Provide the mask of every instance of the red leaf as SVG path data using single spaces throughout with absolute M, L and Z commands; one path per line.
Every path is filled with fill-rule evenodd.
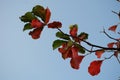
M 113 48 L 113 47 L 115 43 L 113 42 L 109 43 L 108 43 L 107 47 L 108 45 L 108 48 Z
M 72 47 L 71 51 L 72 49 L 72 58 L 74 58 L 78 57 L 79 48 L 75 47 Z
M 79 66 L 82 61 L 82 59 L 85 57 L 83 56 L 78 55 L 78 53 L 79 49 L 76 47 L 72 47 L 72 58 L 70 62 L 72 68 L 77 69 L 79 69 Z
M 107 30 L 110 30 L 114 32 L 116 31 L 117 25 L 114 25 L 108 28 L 110 29 Z
M 100 72 L 101 65 L 103 61 L 104 60 L 96 60 L 92 62 L 91 61 L 89 68 L 88 66 L 88 71 L 90 74 L 90 75 L 94 76 L 99 74 Z
M 50 9 L 48 8 L 47 7 L 45 13 L 46 11 L 45 19 L 45 23 L 47 24 L 49 22 L 51 15 Z
M 30 24 L 31 24 L 32 27 L 35 28 L 43 27 L 43 23 L 41 22 L 37 19 L 33 19 Z
M 61 22 L 54 21 L 54 22 L 48 24 L 48 28 L 61 28 L 62 26 Z
M 70 62 L 72 68 L 77 69 L 79 69 L 80 65 L 80 64 L 82 61 L 84 57 L 85 56 L 77 56 L 76 58 L 72 58 Z
M 58 48 L 58 50 L 62 55 L 62 57 L 63 59 L 70 58 L 72 54 L 71 47 L 68 48 L 67 45 L 67 43 L 64 43 L 64 45 L 63 43 L 61 48 Z
M 70 28 L 70 32 L 69 32 L 72 37 L 76 37 L 77 36 L 77 32 L 78 30 L 77 26 L 73 25 L 75 26 L 73 26 Z
M 41 28 L 38 28 L 34 29 L 34 30 L 29 32 L 29 35 L 31 35 L 33 39 L 38 39 L 39 38 L 42 31 L 42 29 Z
M 97 57 L 97 58 L 101 58 L 101 56 L 104 52 L 104 50 L 99 50 L 101 51 L 96 51 L 95 54 Z

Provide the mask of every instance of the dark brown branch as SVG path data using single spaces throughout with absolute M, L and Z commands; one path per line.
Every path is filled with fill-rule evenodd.
M 90 46 L 102 49 L 107 50 L 115 50 L 120 51 L 120 48 L 112 48 L 104 47 L 92 44 L 88 42 L 83 40 L 83 42 L 84 42 Z

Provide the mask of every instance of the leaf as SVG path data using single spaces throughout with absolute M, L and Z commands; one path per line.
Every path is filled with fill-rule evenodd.
M 47 24 L 49 22 L 51 15 L 50 9 L 48 8 L 46 8 L 45 13 L 46 14 L 45 17 L 45 23 Z
M 63 59 L 71 58 L 72 56 L 71 46 L 69 47 L 68 48 L 68 43 L 66 43 L 68 42 L 64 43 L 63 42 L 62 47 L 58 48 L 58 50 L 61 54 Z
M 30 12 L 26 12 L 28 13 L 24 13 L 26 14 L 20 17 L 21 21 L 26 22 L 30 22 L 34 19 L 37 18 Z
M 85 56 L 82 56 L 78 55 L 79 48 L 75 46 L 71 48 L 72 52 L 72 58 L 70 62 L 72 68 L 77 69 L 79 69 L 80 65 L 80 64 L 82 61 L 84 57 Z
M 83 54 L 85 53 L 85 52 L 84 48 L 80 45 L 76 43 L 75 46 L 79 48 L 79 52 Z
M 53 22 L 48 24 L 48 28 L 54 28 L 52 29 L 56 28 L 54 29 L 58 28 L 61 28 L 62 27 L 62 23 L 58 21 L 53 21 Z
M 108 30 L 115 32 L 117 27 L 117 25 L 114 25 L 110 27 L 109 26 Z
M 57 40 L 54 41 L 52 45 L 53 49 L 54 50 L 62 45 L 62 44 L 68 42 L 66 41 L 65 41 L 57 39 Z
M 88 68 L 88 73 L 89 71 L 90 75 L 94 76 L 99 74 L 100 72 L 101 65 L 103 61 L 104 60 L 96 60 L 92 62 L 91 62 Z
M 79 39 L 84 40 L 88 39 L 88 34 L 84 32 L 82 32 L 78 35 Z
M 71 67 L 74 69 L 79 69 L 80 68 L 80 64 L 82 61 L 84 57 L 85 56 L 77 56 L 76 58 L 72 58 L 70 61 Z
M 44 21 L 45 23 L 45 11 L 44 7 L 40 5 L 36 5 L 34 8 L 33 6 L 32 13 L 35 13 L 33 14 L 41 18 L 43 22 Z
M 30 24 L 32 24 L 30 25 L 34 28 L 43 27 L 44 25 L 42 22 L 37 19 L 33 19 Z
M 71 47 L 73 45 L 73 41 L 72 40 L 68 40 L 70 41 L 67 41 L 67 47 Z
M 57 32 L 56 35 L 56 37 L 62 38 L 63 39 L 70 40 L 69 36 L 61 32 Z
M 116 42 L 112 42 L 107 44 L 108 48 L 113 48 L 113 47 L 115 43 Z
M 99 50 L 101 51 L 96 51 L 95 54 L 97 57 L 97 58 L 101 58 L 101 55 L 106 51 L 102 50 Z
M 77 35 L 78 27 L 76 23 L 75 25 L 71 25 L 70 28 L 69 34 L 73 37 L 76 37 Z
M 24 25 L 23 31 L 27 30 L 32 29 L 31 25 L 32 24 L 28 23 Z
M 30 34 L 33 39 L 39 39 L 43 28 L 39 27 L 41 28 L 36 28 L 32 31 L 29 32 L 29 36 Z

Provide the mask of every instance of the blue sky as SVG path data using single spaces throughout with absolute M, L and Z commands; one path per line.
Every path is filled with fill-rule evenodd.
M 69 29 L 69 25 L 74 24 L 78 24 L 79 28 L 79 32 L 86 32 L 90 35 L 88 40 L 92 43 L 98 44 L 104 46 L 106 46 L 107 43 L 111 41 L 105 35 L 100 33 L 101 30 L 102 32 L 103 27 L 106 29 L 110 26 L 119 22 L 119 20 L 117 16 L 111 12 L 112 10 L 117 11 L 119 11 L 120 5 L 117 1 L 113 0 L 71 0 L 67 1 L 61 0 L 0 0 L 0 28 L 1 26 L 0 33 L 0 80 L 117 80 L 120 75 L 120 65 L 114 57 L 109 60 L 105 61 L 102 65 L 101 69 L 101 73 L 97 76 L 93 77 L 92 76 L 88 74 L 87 69 L 91 61 L 96 59 L 97 58 L 92 55 L 87 56 L 81 64 L 80 68 L 81 69 L 77 70 L 72 69 L 69 63 L 69 59 L 64 61 L 61 57 L 60 53 L 56 50 L 52 51 L 52 41 L 56 40 L 55 36 L 56 30 L 49 29 L 46 27 L 42 33 L 41 38 L 37 40 L 33 40 L 28 34 L 28 31 L 24 32 L 22 31 L 24 24 L 24 23 L 20 21 L 19 17 L 28 11 L 31 11 L 34 6 L 37 5 L 42 5 L 45 7 L 49 7 L 52 13 L 51 19 L 50 22 L 54 21 L 53 20 L 57 21 L 61 21 L 63 24 L 62 30 L 65 32 L 69 32 L 68 27 Z M 118 34 L 117 36 L 114 37 L 118 37 Z

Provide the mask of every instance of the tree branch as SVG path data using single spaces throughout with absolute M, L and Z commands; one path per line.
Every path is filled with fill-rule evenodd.
M 106 33 L 105 29 L 103 29 L 103 33 L 108 37 L 113 40 L 118 41 L 119 41 L 119 40 L 112 37 L 108 34 Z
M 79 39 L 88 45 L 92 47 L 99 48 L 99 49 L 94 50 L 90 50 L 82 46 L 80 47 L 83 47 L 86 51 L 90 52 L 94 52 L 102 50 L 108 50 L 106 51 L 110 50 L 109 51 L 115 50 L 120 51 L 120 48 L 110 48 L 97 45 L 91 43 L 85 40 Z M 72 36 L 65 33 L 59 28 L 57 28 L 60 32 L 71 37 L 72 37 Z M 113 38 L 106 33 L 104 29 L 104 32 L 108 37 L 117 41 L 119 40 Z M 79 43 L 79 45 L 80 45 L 80 44 Z

